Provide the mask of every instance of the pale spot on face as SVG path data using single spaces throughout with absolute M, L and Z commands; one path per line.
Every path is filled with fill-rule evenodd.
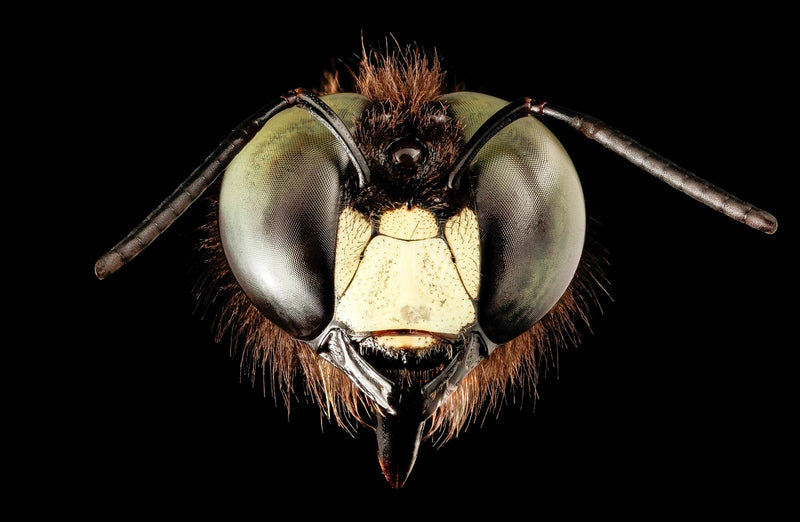
M 414 307 L 406 305 L 400 309 L 401 315 L 401 319 L 411 323 L 430 319 L 430 307 L 426 306 L 420 306 Z

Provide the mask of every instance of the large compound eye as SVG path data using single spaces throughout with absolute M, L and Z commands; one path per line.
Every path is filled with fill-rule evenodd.
M 350 160 L 344 148 L 324 125 L 301 108 L 290 108 L 274 116 L 233 160 L 226 170 L 222 183 L 219 208 L 220 233 L 226 258 L 237 281 L 254 305 L 271 321 L 296 338 L 309 341 L 319 335 L 330 322 L 334 312 L 334 260 L 339 212 L 341 208 L 341 180 Z M 324 97 L 324 101 L 346 122 L 352 122 L 370 102 L 357 94 L 336 94 Z
M 567 289 L 574 275 L 582 253 L 585 231 L 585 211 L 582 190 L 572 162 L 559 142 L 546 127 L 535 118 L 527 117 L 516 121 L 500 131 L 483 146 L 475 157 L 472 168 L 477 181 L 476 205 L 480 234 L 481 281 L 478 299 L 478 322 L 489 339 L 498 344 L 509 341 L 529 329 L 555 305 Z M 451 113 L 464 123 L 464 140 L 468 141 L 484 121 L 506 105 L 505 101 L 486 95 L 466 92 L 444 95 L 441 100 L 449 105 Z

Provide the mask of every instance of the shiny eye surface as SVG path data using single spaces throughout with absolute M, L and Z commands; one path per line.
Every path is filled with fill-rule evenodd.
M 535 118 L 527 118 L 510 124 L 488 141 L 476 156 L 472 167 L 476 180 L 475 202 L 480 232 L 481 279 L 478 304 L 478 322 L 490 340 L 498 344 L 507 342 L 529 329 L 557 303 L 568 287 L 576 271 L 583 249 L 585 229 L 585 206 L 580 181 L 569 156 L 554 135 Z M 450 109 L 464 124 L 464 136 L 468 141 L 484 121 L 507 103 L 503 100 L 479 93 L 459 92 L 443 96 Z
M 314 338 L 329 324 L 334 311 L 334 255 L 341 196 L 341 176 L 350 161 L 344 149 L 326 127 L 302 109 L 293 108 L 276 115 L 253 138 L 228 166 L 221 186 L 219 206 L 219 232 L 227 262 L 243 291 L 265 317 L 296 338 L 305 340 Z M 364 97 L 352 94 L 338 94 L 325 97 L 331 107 L 351 122 L 368 102 Z
M 411 137 L 402 137 L 390 143 L 386 149 L 386 154 L 392 164 L 408 167 L 412 167 L 420 164 L 425 161 L 427 154 L 427 148 L 418 140 Z

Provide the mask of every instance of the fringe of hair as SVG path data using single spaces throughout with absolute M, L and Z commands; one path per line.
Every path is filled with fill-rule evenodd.
M 385 102 L 394 107 L 402 106 L 413 112 L 418 111 L 421 106 L 436 101 L 443 93 L 445 73 L 436 54 L 430 58 L 419 48 L 408 46 L 403 50 L 398 44 L 392 51 L 387 47 L 385 51 L 367 50 L 362 47 L 362 56 L 355 79 L 355 85 L 358 92 L 371 100 Z

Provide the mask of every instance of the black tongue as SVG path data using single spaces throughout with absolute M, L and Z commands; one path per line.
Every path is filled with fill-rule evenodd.
M 419 446 L 424 422 L 413 422 L 390 415 L 391 416 L 379 417 L 376 431 L 378 447 L 378 455 L 382 471 L 387 481 L 391 487 L 397 489 L 403 486 L 415 462 Z
M 390 400 L 395 408 L 396 414 L 379 415 L 376 430 L 378 450 L 378 456 L 383 474 L 391 487 L 397 489 L 403 486 L 411 471 L 415 462 L 421 438 L 425 419 L 422 414 L 422 395 L 418 393 L 404 393 L 396 400 Z

